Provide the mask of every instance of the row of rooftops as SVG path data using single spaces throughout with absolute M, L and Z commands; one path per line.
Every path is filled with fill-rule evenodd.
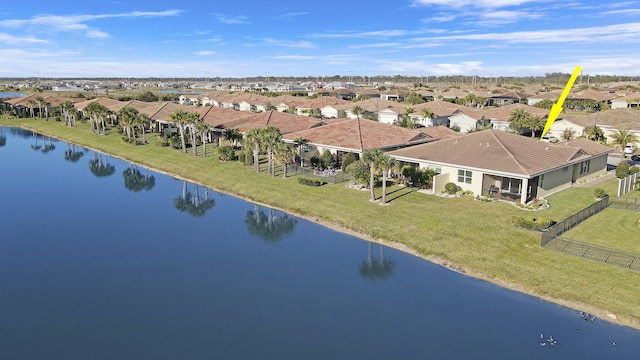
M 372 148 L 391 150 L 390 154 L 400 159 L 412 159 L 444 164 L 454 164 L 471 168 L 484 168 L 507 173 L 534 176 L 555 167 L 559 167 L 613 151 L 609 148 L 583 138 L 555 144 L 543 143 L 534 139 L 497 130 L 487 130 L 464 135 L 442 126 L 411 129 L 358 118 L 320 119 L 275 111 L 252 113 L 212 106 L 202 107 L 189 106 L 166 102 L 147 103 L 136 100 L 120 101 L 107 98 L 97 98 L 89 100 L 74 99 L 75 107 L 81 111 L 89 104 L 96 102 L 115 112 L 125 107 L 131 107 L 161 123 L 171 123 L 171 114 L 179 109 L 198 113 L 207 124 L 219 131 L 234 129 L 244 133 L 253 128 L 262 128 L 268 125 L 278 128 L 286 141 L 291 141 L 299 137 L 307 139 L 311 144 L 328 146 L 345 151 L 358 152 Z M 55 106 L 70 99 L 45 96 L 44 100 Z M 6 101 L 11 104 L 23 106 L 30 96 Z

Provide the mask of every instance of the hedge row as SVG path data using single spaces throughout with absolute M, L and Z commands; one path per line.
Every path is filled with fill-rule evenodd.
M 315 178 L 298 177 L 298 183 L 309 186 L 320 186 L 325 184 L 325 181 L 321 179 Z
M 538 231 L 542 231 L 548 228 L 555 223 L 552 219 L 546 218 L 538 218 L 538 219 L 531 217 L 524 218 L 524 217 L 515 216 L 511 219 L 514 226 L 525 229 Z

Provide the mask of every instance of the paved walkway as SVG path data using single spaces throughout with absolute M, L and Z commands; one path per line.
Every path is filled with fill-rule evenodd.
M 607 181 L 616 177 L 615 172 L 615 170 L 611 170 L 613 171 L 610 171 L 605 175 L 585 183 L 577 183 L 573 184 L 573 186 L 581 188 L 589 188 L 601 183 Z

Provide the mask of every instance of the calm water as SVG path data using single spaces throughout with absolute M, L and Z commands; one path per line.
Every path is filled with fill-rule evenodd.
M 98 153 L 16 129 L 0 127 L 0 359 L 640 359 L 640 332 L 599 320 L 584 321 L 579 312 L 472 279 L 395 250 L 381 247 L 322 227 L 316 224 L 180 181 Z M 555 345 L 540 346 L 551 336 L 556 340 Z

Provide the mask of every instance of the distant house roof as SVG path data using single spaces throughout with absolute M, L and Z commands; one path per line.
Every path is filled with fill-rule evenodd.
M 219 123 L 215 127 L 219 129 L 228 129 L 232 128 L 244 133 L 255 128 L 263 128 L 267 126 L 275 126 L 283 135 L 316 127 L 325 124 L 317 119 L 304 116 L 299 116 L 272 110 L 267 112 L 257 113 L 248 113 L 251 115 Z
M 345 119 L 328 125 L 293 133 L 283 136 L 284 139 L 292 140 L 298 137 L 306 138 L 312 144 L 329 146 L 358 153 L 367 149 L 376 148 L 386 149 L 400 147 L 437 140 L 444 136 L 457 134 L 453 131 L 444 127 L 430 128 L 408 129 L 397 126 L 364 119 Z
M 636 130 L 640 130 L 640 111 L 633 108 L 620 108 L 597 112 L 586 115 L 573 115 L 565 116 L 564 119 L 573 123 L 586 127 L 595 125 L 600 126 L 604 125 L 619 129 Z
M 603 154 L 610 153 L 612 149 L 583 138 L 555 144 L 540 142 L 539 140 L 498 130 L 485 130 L 458 137 L 445 139 L 436 142 L 404 148 L 390 152 L 390 155 L 405 161 L 419 160 L 436 164 L 451 165 L 458 167 L 522 176 L 531 178 L 544 173 Z
M 516 104 L 512 104 L 485 110 L 483 110 L 483 113 L 486 118 L 498 120 L 507 121 L 511 115 L 511 113 L 518 109 L 522 109 L 528 113 L 533 115 L 537 115 L 543 117 L 549 114 L 549 110 L 544 109 L 519 103 L 514 103 Z

